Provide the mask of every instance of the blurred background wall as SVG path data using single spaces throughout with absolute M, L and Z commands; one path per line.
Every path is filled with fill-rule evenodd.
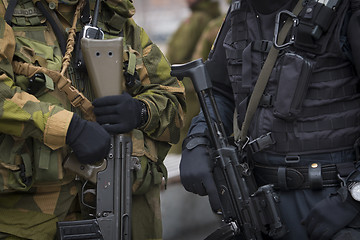
M 169 172 L 169 179 L 167 189 L 161 192 L 161 198 L 163 225 L 163 240 L 196 240 L 203 239 L 221 225 L 221 219 L 212 212 L 207 197 L 202 197 L 185 191 L 180 182 L 179 173 L 180 154 L 172 153 L 164 160 Z M 136 11 L 134 18 L 138 25 L 143 27 L 153 42 L 158 45 L 166 56 L 167 49 L 167 45 L 172 34 L 177 30 L 181 23 L 190 16 L 191 12 L 187 5 L 185 0 L 134 0 Z M 228 7 L 226 0 L 218 0 L 222 13 L 225 13 Z

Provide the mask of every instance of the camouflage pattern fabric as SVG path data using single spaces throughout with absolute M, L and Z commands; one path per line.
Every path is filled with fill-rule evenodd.
M 0 3 L 0 212 L 0 238 L 15 239 L 53 239 L 56 231 L 55 223 L 64 219 L 73 220 L 80 215 L 77 209 L 78 187 L 73 174 L 62 169 L 62 162 L 69 150 L 65 143 L 66 134 L 73 112 L 66 98 L 46 75 L 35 93 L 29 93 L 29 76 L 19 76 L 14 74 L 11 63 L 14 59 L 42 66 L 53 70 L 60 71 L 62 59 L 59 45 L 51 27 L 37 10 L 34 15 L 24 10 L 36 8 L 31 0 L 19 0 L 16 9 L 17 16 L 13 16 L 11 28 L 3 19 L 8 2 L 3 0 Z M 138 156 L 144 166 L 140 172 L 135 173 L 133 217 L 135 229 L 133 239 L 161 239 L 161 220 L 159 196 L 160 184 L 166 173 L 163 161 L 170 147 L 170 143 L 176 143 L 179 139 L 179 130 L 183 124 L 183 113 L 185 106 L 183 85 L 170 75 L 170 65 L 157 46 L 153 44 L 143 29 L 137 25 L 131 18 L 135 11 L 131 0 L 111 0 L 101 4 L 100 24 L 105 32 L 108 31 L 112 36 L 123 31 L 125 49 L 132 49 L 136 54 L 136 70 L 141 82 L 127 92 L 146 103 L 149 110 L 149 120 L 143 128 L 132 132 L 134 150 L 133 155 Z M 60 20 L 65 28 L 70 26 L 76 2 L 72 5 L 56 4 Z M 69 68 L 69 76 L 76 86 L 81 86 L 86 78 L 83 73 L 73 72 L 74 68 Z M 90 100 L 93 93 L 87 84 L 80 88 Z M 92 7 L 95 1 L 91 1 Z
M 191 15 L 181 23 L 179 27 L 171 37 L 169 43 L 168 41 L 166 56 L 171 64 L 182 63 L 188 62 L 194 60 L 193 55 L 198 42 L 204 29 L 211 20 L 220 16 L 220 10 L 218 2 L 216 2 L 209 0 L 201 0 L 191 7 Z M 182 142 L 186 135 L 192 119 L 195 116 L 199 113 L 200 107 L 194 88 L 190 79 L 184 78 L 183 82 L 186 90 L 186 102 L 187 108 L 184 127 L 181 131 L 180 141 L 171 148 L 170 152 L 176 154 L 180 154 Z
M 224 20 L 225 16 L 226 15 L 224 15 L 210 21 L 204 30 L 198 42 L 194 53 L 192 59 L 197 59 L 202 58 L 204 62 L 208 57 L 210 51 L 212 47 L 217 35 Z
M 218 2 L 214 2 L 209 0 L 201 0 L 191 8 L 191 15 L 181 23 L 179 27 L 171 37 L 168 43 L 166 55 L 171 64 L 180 63 L 184 63 L 193 60 L 192 57 L 196 46 L 204 29 L 211 20 L 221 15 Z

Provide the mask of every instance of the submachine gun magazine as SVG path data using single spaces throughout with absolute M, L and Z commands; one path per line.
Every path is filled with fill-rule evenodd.
M 214 163 L 213 175 L 220 200 L 222 217 L 225 224 L 221 227 L 209 235 L 205 240 L 219 240 L 234 239 L 235 236 L 240 236 L 241 239 L 251 240 L 255 240 L 263 239 L 264 235 L 269 235 L 275 239 L 284 235 L 286 231 L 279 214 L 277 205 L 279 198 L 273 190 L 273 185 L 267 185 L 258 188 L 248 163 L 246 159 L 239 157 L 242 155 L 238 148 L 229 144 L 219 113 L 212 90 L 212 85 L 204 64 L 201 59 L 199 59 L 188 63 L 179 65 L 172 65 L 171 70 L 171 75 L 176 77 L 181 80 L 185 77 L 190 77 L 198 96 L 201 108 L 204 114 L 211 140 L 212 150 L 210 155 Z M 209 98 L 215 119 L 211 118 L 210 109 L 205 100 L 207 96 Z

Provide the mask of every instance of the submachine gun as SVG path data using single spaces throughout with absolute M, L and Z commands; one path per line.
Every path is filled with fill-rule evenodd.
M 132 152 L 132 144 L 131 137 L 126 134 L 111 135 L 111 144 L 110 151 L 102 163 L 95 165 L 81 164 L 74 155 L 70 155 L 68 159 L 64 162 L 64 168 L 72 171 L 87 180 L 84 184 L 82 191 L 82 201 L 84 205 L 95 209 L 95 214 L 91 219 L 75 221 L 65 221 L 57 223 L 57 238 L 61 240 L 88 240 L 92 239 L 101 240 L 131 240 L 131 213 L 132 191 L 132 171 L 139 168 L 139 164 L 138 159 L 131 156 Z M 125 86 L 123 74 L 123 38 L 119 37 L 111 39 L 103 40 L 104 34 L 100 28 L 96 27 L 97 17 L 100 0 L 97 0 L 92 23 L 84 27 L 81 42 L 81 48 L 84 59 L 96 97 L 121 94 Z M 91 206 L 84 203 L 84 195 L 89 192 L 95 194 L 96 198 L 96 206 Z M 96 184 L 95 189 L 86 189 L 85 185 L 89 182 Z
M 210 155 L 214 163 L 213 175 L 220 200 L 222 217 L 225 224 L 208 236 L 205 240 L 215 240 L 238 239 L 255 240 L 263 239 L 265 234 L 275 239 L 283 236 L 286 232 L 285 227 L 281 221 L 277 205 L 279 201 L 279 197 L 273 190 L 273 185 L 257 186 L 250 167 L 245 157 L 243 157 L 243 150 L 231 145 L 228 141 L 219 113 L 212 90 L 212 85 L 204 64 L 200 58 L 189 63 L 171 66 L 171 75 L 176 77 L 181 80 L 184 77 L 190 77 L 198 96 L 201 107 L 205 117 L 211 139 L 212 149 Z M 211 116 L 209 107 L 206 103 L 206 96 L 209 100 L 214 114 L 214 120 Z

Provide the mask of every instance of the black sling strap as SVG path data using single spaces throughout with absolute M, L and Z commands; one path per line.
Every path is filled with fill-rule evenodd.
M 17 4 L 17 0 L 11 0 L 8 2 L 8 6 L 6 10 L 4 18 L 7 23 L 11 26 L 12 24 L 11 22 L 14 11 Z
M 55 13 L 51 10 L 49 9 L 47 5 L 42 3 L 41 1 L 37 1 L 35 4 L 35 5 L 41 12 L 46 18 L 49 22 L 58 40 L 62 55 L 64 55 L 66 51 L 66 33 L 64 30 L 60 21 L 57 17 Z
M 85 0 L 85 4 L 83 8 L 81 13 L 80 20 L 82 23 L 83 24 L 85 25 L 89 23 L 91 19 L 90 10 L 90 5 L 89 0 Z

